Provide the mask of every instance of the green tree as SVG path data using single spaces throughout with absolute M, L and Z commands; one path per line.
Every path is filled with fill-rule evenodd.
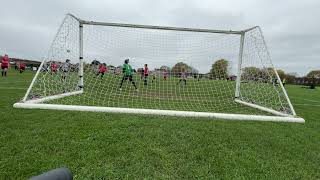
M 308 78 L 313 78 L 320 79 L 320 70 L 312 70 L 314 71 L 310 71 L 307 75 Z
M 190 66 L 182 62 L 180 62 L 176 64 L 172 67 L 171 72 L 172 73 L 175 75 L 179 75 L 181 72 L 191 73 L 192 69 Z
M 250 67 L 246 67 L 242 69 L 242 78 L 240 79 L 247 80 L 255 80 L 262 76 L 263 76 L 263 74 L 262 70 L 256 67 L 252 67 L 254 66 Z
M 277 72 L 279 76 L 282 81 L 286 78 L 286 74 L 285 74 L 284 70 L 278 69 Z
M 261 78 L 266 79 L 275 80 L 276 78 L 276 74 L 273 68 L 269 67 L 270 68 L 266 68 L 262 69 L 261 73 L 260 77 L 261 75 Z M 282 81 L 286 76 L 284 71 L 280 69 L 279 69 L 277 70 L 276 70 L 281 80 Z
M 228 61 L 224 59 L 219 59 L 221 60 L 217 60 L 213 65 L 212 63 L 212 69 L 211 67 L 210 73 L 212 78 L 225 79 L 228 77 L 228 69 L 229 63 Z
M 162 65 L 160 68 L 160 70 L 165 71 L 170 71 L 170 67 L 165 65 Z
M 286 82 L 289 84 L 293 84 L 298 76 L 298 74 L 296 73 L 290 73 L 286 74 Z

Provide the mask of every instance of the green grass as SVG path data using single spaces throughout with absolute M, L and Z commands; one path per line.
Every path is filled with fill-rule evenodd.
M 228 179 L 320 179 L 320 89 L 311 90 L 297 86 L 290 86 L 286 87 L 298 114 L 306 119 L 306 124 L 259 122 L 243 122 L 201 119 L 113 114 L 101 113 L 73 112 L 42 110 L 33 110 L 13 109 L 12 105 L 23 96 L 31 80 L 32 74 L 28 72 L 21 75 L 15 72 L 10 72 L 9 77 L 0 79 L 0 179 L 25 179 L 51 169 L 65 166 L 70 168 L 76 179 L 134 179 L 155 179 L 205 179 L 209 178 Z
M 148 86 L 144 86 L 144 81 L 140 79 L 139 75 L 134 75 L 134 81 L 140 92 L 136 92 L 131 82 L 127 81 L 123 82 L 122 90 L 118 90 L 123 75 L 106 74 L 103 79 L 96 77 L 96 74 L 93 74 L 90 68 L 84 72 L 84 93 L 76 96 L 71 96 L 48 102 L 47 103 L 57 104 L 80 105 L 110 107 L 139 108 L 148 109 L 174 110 L 204 112 L 232 113 L 245 114 L 256 114 L 271 115 L 267 113 L 241 104 L 234 101 L 235 91 L 235 81 L 217 80 L 202 79 L 199 81 L 193 78 L 188 78 L 187 85 L 180 83 L 178 77 L 171 77 L 164 81 L 161 76 L 157 76 L 154 82 L 150 76 L 148 80 Z M 242 100 L 284 112 L 291 113 L 290 109 L 283 94 L 278 95 L 277 91 L 282 91 L 279 86 L 274 86 L 270 83 L 242 83 L 241 88 L 243 90 L 241 94 Z M 68 73 L 68 79 L 62 80 L 60 73 L 41 72 L 38 77 L 32 89 L 30 99 L 34 99 L 34 97 L 45 97 L 60 94 L 67 92 L 72 92 L 76 91 L 79 76 L 75 73 Z

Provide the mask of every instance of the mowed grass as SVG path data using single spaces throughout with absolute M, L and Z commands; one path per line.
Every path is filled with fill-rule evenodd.
M 0 78 L 0 179 L 25 179 L 51 169 L 61 167 L 69 167 L 74 174 L 75 179 L 169 179 L 205 179 L 209 178 L 228 179 L 320 179 L 320 88 L 311 90 L 297 86 L 286 86 L 297 113 L 306 119 L 306 124 L 262 122 L 244 122 L 203 119 L 129 115 L 100 113 L 53 111 L 49 110 L 25 110 L 12 108 L 13 103 L 22 98 L 31 80 L 33 74 L 29 72 L 21 74 L 11 71 L 8 78 Z
M 165 80 L 160 76 L 156 76 L 154 80 L 151 75 L 147 81 L 149 85 L 144 85 L 144 80 L 140 78 L 140 74 L 135 74 L 133 79 L 138 90 L 136 92 L 132 83 L 128 80 L 124 81 L 120 91 L 120 83 L 123 76 L 107 73 L 103 78 L 97 77 L 89 67 L 84 74 L 84 93 L 47 102 L 46 103 L 56 104 L 79 105 L 110 107 L 137 108 L 150 109 L 173 110 L 203 112 L 234 113 L 239 114 L 253 114 L 272 115 L 267 113 L 241 104 L 234 101 L 235 91 L 235 81 L 217 80 L 212 80 L 203 78 L 199 80 L 191 77 L 187 78 L 186 84 L 177 77 L 171 76 Z M 289 107 L 283 94 L 278 95 L 278 91 L 282 91 L 279 86 L 274 86 L 270 83 L 242 83 L 241 89 L 243 89 L 242 96 L 242 100 L 280 111 L 290 113 Z M 62 79 L 62 73 L 41 72 L 38 77 L 30 93 L 29 99 L 38 98 L 61 94 L 68 92 L 73 92 L 77 90 L 79 80 L 77 73 L 69 73 L 66 79 Z

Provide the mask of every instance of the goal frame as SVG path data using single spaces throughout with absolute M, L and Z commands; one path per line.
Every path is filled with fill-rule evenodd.
M 69 13 L 66 17 L 69 16 L 75 19 L 79 22 L 79 73 L 78 71 L 79 80 L 78 84 L 79 90 L 72 92 L 49 96 L 33 100 L 27 100 L 33 86 L 44 64 L 45 58 L 41 63 L 22 101 L 14 104 L 13 107 L 17 108 L 34 109 L 68 110 L 73 111 L 84 111 L 99 112 L 120 113 L 135 114 L 158 115 L 170 116 L 193 117 L 204 117 L 216 119 L 250 121 L 261 121 L 284 122 L 290 122 L 303 123 L 306 121 L 302 118 L 297 116 L 295 111 L 280 78 L 275 68 L 272 63 L 272 68 L 289 105 L 292 115 L 283 113 L 269 108 L 246 102 L 240 100 L 241 86 L 242 64 L 243 53 L 245 37 L 246 32 L 250 31 L 256 28 L 258 28 L 262 36 L 263 41 L 266 46 L 266 43 L 260 27 L 256 26 L 248 29 L 238 31 L 230 30 L 219 30 L 205 29 L 187 28 L 177 27 L 161 26 L 143 25 L 133 24 L 113 23 L 89 21 L 83 20 Z M 93 106 L 71 105 L 47 104 L 45 102 L 52 100 L 81 94 L 85 91 L 84 86 L 84 80 L 83 43 L 83 29 L 84 25 L 108 26 L 133 28 L 144 29 L 154 29 L 172 31 L 204 32 L 207 33 L 232 34 L 241 36 L 240 39 L 240 45 L 237 70 L 237 74 L 234 100 L 238 103 L 276 115 L 277 116 L 254 115 L 238 114 L 203 112 L 181 111 L 168 110 L 148 109 L 127 108 L 109 107 Z M 266 47 L 268 57 L 270 58 L 270 53 Z

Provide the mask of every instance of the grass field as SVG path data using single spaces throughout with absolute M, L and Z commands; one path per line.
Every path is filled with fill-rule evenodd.
M 152 109 L 171 110 L 206 112 L 226 113 L 272 115 L 266 112 L 240 104 L 234 101 L 236 81 L 217 80 L 188 78 L 186 83 L 179 83 L 180 77 L 171 76 L 165 80 L 160 76 L 156 76 L 155 80 L 149 77 L 147 86 L 144 85 L 144 80 L 140 78 L 141 76 L 137 74 L 133 76 L 134 81 L 139 90 L 137 93 L 130 80 L 124 81 L 121 91 L 119 87 L 123 76 L 108 73 L 102 79 L 92 72 L 92 68 L 86 68 L 84 75 L 84 93 L 54 100 L 45 103 L 55 104 L 72 105 L 80 105 L 110 107 L 114 107 Z M 283 93 L 280 86 L 275 86 L 271 83 L 251 82 L 251 83 L 241 83 L 241 100 L 286 113 L 291 115 L 292 113 Z M 79 81 L 78 74 L 74 72 L 69 73 L 66 79 L 62 79 L 62 73 L 41 72 L 29 95 L 30 100 L 61 94 L 68 92 L 74 92 L 78 90 L 78 83 Z
M 13 109 L 12 105 L 22 97 L 31 81 L 32 76 L 30 72 L 21 75 L 16 72 L 10 72 L 8 78 L 0 78 L 0 179 L 25 179 L 51 169 L 65 166 L 70 168 L 76 179 L 140 179 L 144 178 L 149 179 L 205 179 L 209 178 L 228 179 L 320 179 L 320 88 L 311 90 L 297 86 L 287 86 L 288 93 L 298 114 L 307 120 L 305 124 L 260 122 L 238 122 L 217 120 L 150 116 L 145 116 L 97 113 Z

